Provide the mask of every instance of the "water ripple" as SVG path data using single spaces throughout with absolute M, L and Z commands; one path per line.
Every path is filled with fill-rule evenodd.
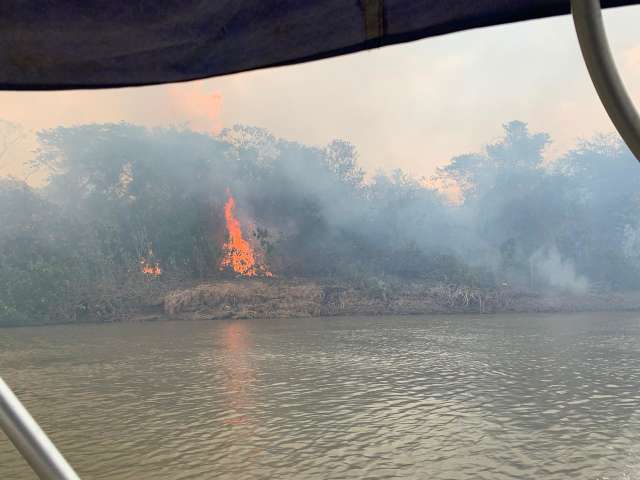
M 391 478 L 488 479 L 565 478 L 640 479 L 640 320 L 635 314 L 307 319 L 291 320 L 164 323 L 137 325 L 68 326 L 3 330 L 0 340 L 0 363 L 3 375 L 84 478 L 120 480 L 175 479 L 378 479 Z M 4 437 L 0 437 L 0 478 L 22 480 L 34 477 Z

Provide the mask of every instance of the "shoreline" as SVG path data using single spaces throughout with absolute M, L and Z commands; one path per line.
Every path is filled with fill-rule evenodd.
M 595 311 L 640 311 L 640 292 L 613 293 L 609 292 L 574 294 L 566 292 L 539 292 L 510 288 L 498 288 L 486 289 L 452 284 L 419 282 L 404 282 L 392 284 L 377 283 L 364 285 L 358 285 L 337 281 L 333 282 L 308 280 L 288 281 L 281 280 L 273 281 L 241 279 L 202 283 L 186 289 L 173 290 L 164 296 L 161 318 L 176 320 L 207 319 L 276 318 L 349 316 L 365 315 L 369 316 L 400 315 L 525 313 L 563 313 Z
M 73 319 L 63 319 L 25 324 L 5 324 L 1 327 L 42 326 L 79 324 L 128 323 L 163 321 L 238 319 L 305 318 L 348 316 L 380 316 L 533 313 L 627 312 L 640 311 L 640 291 L 622 292 L 590 292 L 582 294 L 554 291 L 537 291 L 507 287 L 483 288 L 437 282 L 413 281 L 384 281 L 371 279 L 366 282 L 351 282 L 343 280 L 287 279 L 249 279 L 242 278 L 204 281 L 199 283 L 189 282 L 156 283 L 145 295 L 138 296 L 135 301 L 111 297 L 110 302 L 119 304 L 122 309 L 112 315 L 90 316 Z

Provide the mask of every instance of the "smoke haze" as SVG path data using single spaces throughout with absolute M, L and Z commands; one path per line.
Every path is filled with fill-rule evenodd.
M 639 221 L 640 183 L 636 161 L 616 136 L 598 136 L 577 145 L 566 154 L 545 162 L 551 139 L 546 132 L 533 132 L 521 120 L 503 124 L 503 135 L 477 152 L 457 155 L 430 179 L 417 179 L 400 170 L 366 174 L 355 146 L 339 139 L 319 148 L 279 138 L 262 128 L 239 126 L 223 129 L 216 135 L 182 127 L 149 128 L 130 124 L 92 124 L 38 131 L 38 147 L 29 166 L 43 178 L 42 186 L 35 187 L 7 176 L 0 180 L 0 279 L 5 317 L 55 315 L 55 309 L 82 308 L 87 296 L 136 281 L 140 272 L 155 275 L 160 283 L 172 278 L 195 281 L 224 277 L 223 259 L 235 253 L 229 249 L 230 218 L 224 207 L 233 195 L 233 215 L 242 229 L 235 236 L 251 258 L 259 258 L 277 278 L 317 278 L 367 282 L 421 281 L 489 288 L 501 287 L 578 293 L 640 289 Z M 8 126 L 4 144 L 10 144 L 18 133 Z

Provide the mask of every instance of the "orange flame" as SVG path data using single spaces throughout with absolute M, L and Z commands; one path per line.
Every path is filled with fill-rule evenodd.
M 160 276 L 162 272 L 161 268 L 160 267 L 157 263 L 154 265 L 143 263 L 142 266 L 142 272 L 148 275 L 155 276 Z
M 272 274 L 266 266 L 258 263 L 253 249 L 247 240 L 243 236 L 241 226 L 239 221 L 234 215 L 235 200 L 228 190 L 228 199 L 224 207 L 224 213 L 228 235 L 228 241 L 223 245 L 224 255 L 220 265 L 220 271 L 229 268 L 240 275 L 251 277 L 263 275 L 271 278 Z
M 158 262 L 151 262 L 149 259 L 153 258 L 153 251 L 149 247 L 147 258 L 143 257 L 140 261 L 142 273 L 152 276 L 159 276 L 163 273 Z

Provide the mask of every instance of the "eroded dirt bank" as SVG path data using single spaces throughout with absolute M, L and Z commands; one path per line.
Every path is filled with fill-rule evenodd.
M 543 312 L 563 312 L 613 310 L 640 310 L 640 292 L 630 294 L 592 293 L 580 295 L 565 293 L 541 293 L 508 288 L 494 289 L 481 289 L 452 285 L 409 282 L 391 286 L 377 283 L 359 286 L 343 283 L 302 280 L 296 281 L 243 279 L 204 283 L 184 289 L 173 290 L 163 297 L 163 317 L 174 319 L 268 318 L 348 315 L 392 315 L 448 313 Z

